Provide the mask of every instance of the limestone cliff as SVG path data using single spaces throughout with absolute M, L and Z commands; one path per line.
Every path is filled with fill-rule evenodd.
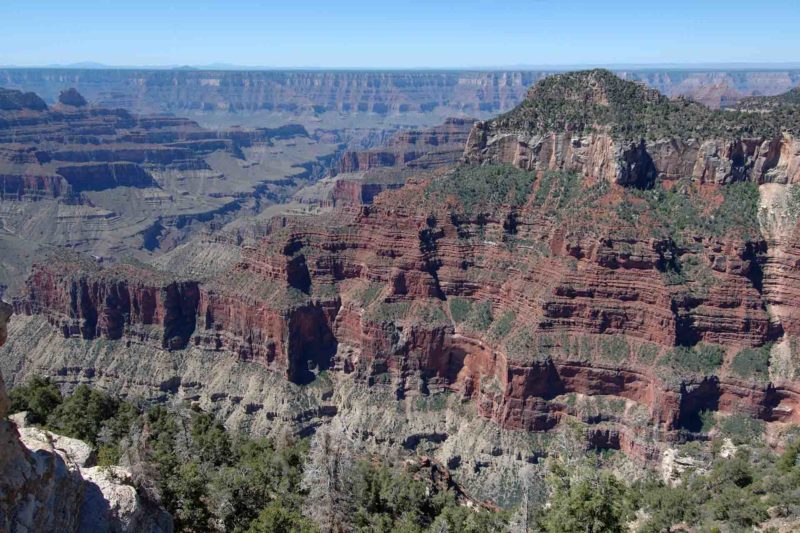
M 793 183 L 800 180 L 800 142 L 796 128 L 797 109 L 793 107 L 786 117 L 773 113 L 714 111 L 695 103 L 682 100 L 671 101 L 654 91 L 621 79 L 606 71 L 591 71 L 554 76 L 546 79 L 530 89 L 527 99 L 516 109 L 495 119 L 476 124 L 469 136 L 463 157 L 470 163 L 506 163 L 530 170 L 568 170 L 626 185 L 650 186 L 656 178 L 668 180 L 690 177 L 700 181 L 719 184 L 742 180 L 750 180 L 759 183 Z

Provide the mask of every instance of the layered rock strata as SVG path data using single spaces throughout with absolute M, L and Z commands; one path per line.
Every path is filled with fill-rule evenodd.
M 698 104 L 681 101 L 671 102 L 656 92 L 622 81 L 606 70 L 558 75 L 534 86 L 521 106 L 505 115 L 475 125 L 468 138 L 464 156 L 469 163 L 504 163 L 531 170 L 569 170 L 623 184 L 650 185 L 655 179 L 672 180 L 687 177 L 706 183 L 720 184 L 744 180 L 760 183 L 793 183 L 800 179 L 800 144 L 793 119 L 785 117 L 783 126 L 757 112 L 732 112 L 712 111 Z
M 518 137 L 466 150 L 467 159 L 480 164 L 408 180 L 402 188 L 378 194 L 369 205 L 341 205 L 324 215 L 286 214 L 269 221 L 258 244 L 245 246 L 234 263 L 205 277 L 174 279 L 143 265 L 107 268 L 71 257 L 56 257 L 36 267 L 23 296 L 14 303 L 20 313 L 42 315 L 66 337 L 103 338 L 156 347 L 179 359 L 184 352 L 217 364 L 230 358 L 279 373 L 295 384 L 316 383 L 323 371 L 346 375 L 361 385 L 390 387 L 395 400 L 453 394 L 502 427 L 532 431 L 552 430 L 566 416 L 586 422 L 586 440 L 592 446 L 618 448 L 643 458 L 656 459 L 658 441 L 702 437 L 701 413 L 746 414 L 776 426 L 800 423 L 796 355 L 792 346 L 797 327 L 793 299 L 798 290 L 793 244 L 798 221 L 788 201 L 782 203 L 784 232 L 772 236 L 762 223 L 761 211 L 770 186 L 789 192 L 793 178 L 788 175 L 764 183 L 760 177 L 790 164 L 731 160 L 731 169 L 707 179 L 680 174 L 694 162 L 677 161 L 674 177 L 665 174 L 647 144 L 639 144 L 622 172 L 615 154 L 617 139 L 674 128 L 672 120 L 649 122 L 652 117 L 695 110 L 694 104 L 670 103 L 658 95 L 594 72 L 570 79 L 570 91 L 588 97 L 531 103 L 497 122 L 531 137 L 573 115 L 564 128 L 594 129 L 600 150 L 573 159 L 585 166 L 550 172 L 562 164 L 506 157 L 519 152 Z M 756 132 L 773 128 L 772 117 L 735 115 Z M 407 442 L 410 449 L 420 440 L 439 442 L 446 438 L 434 432 Z M 728 117 L 708 116 L 726 127 Z M 627 92 L 646 98 L 623 100 Z M 569 142 L 568 152 L 583 145 Z
M 301 114 L 330 112 L 345 113 L 381 113 L 389 116 L 436 113 L 440 116 L 491 114 L 507 111 L 521 102 L 528 87 L 553 71 L 532 70 L 469 72 L 400 71 L 396 72 L 310 71 L 121 70 L 115 69 L 18 69 L 0 69 L 0 85 L 35 91 L 49 101 L 55 101 L 65 86 L 74 86 L 92 102 L 100 102 L 110 106 L 130 108 L 140 112 L 202 113 L 265 112 Z M 710 106 L 730 105 L 745 96 L 781 94 L 800 83 L 800 71 L 793 69 L 784 70 L 684 71 L 677 69 L 648 69 L 643 71 L 631 70 L 617 72 L 626 79 L 643 82 L 669 96 L 690 96 Z
M 89 445 L 79 440 L 61 436 L 24 424 L 24 416 L 15 415 L 13 422 L 8 416 L 10 404 L 3 381 L 0 376 L 0 528 L 10 532 L 59 531 L 106 531 L 159 533 L 173 531 L 172 518 L 162 508 L 140 496 L 131 479 L 131 475 L 123 467 L 96 467 L 96 453 Z M 7 323 L 12 313 L 12 307 L 0 300 L 0 346 L 6 343 Z
M 193 121 L 168 115 L 136 115 L 128 111 L 80 103 L 79 94 L 66 95 L 66 102 L 48 106 L 36 95 L 3 89 L 0 112 L 0 239 L 17 241 L 2 258 L 0 283 L 14 293 L 25 278 L 15 273 L 29 269 L 31 258 L 10 251 L 21 246 L 63 246 L 113 261 L 129 255 L 146 256 L 170 250 L 193 235 L 218 227 L 243 214 L 256 214 L 265 207 L 287 198 L 318 176 L 339 145 L 321 143 L 311 138 L 301 125 L 248 129 L 237 127 L 214 131 L 203 128 Z
M 658 452 L 649 445 L 654 430 L 660 439 L 672 439 L 693 428 L 700 411 L 744 412 L 767 421 L 798 423 L 798 388 L 793 380 L 764 381 L 738 376 L 727 369 L 737 352 L 781 339 L 784 323 L 767 312 L 767 297 L 754 274 L 760 267 L 755 251 L 763 244 L 734 237 L 696 238 L 697 245 L 683 250 L 668 239 L 626 225 L 608 208 L 597 218 L 608 223 L 587 233 L 585 223 L 555 223 L 546 206 L 560 201 L 554 195 L 535 207 L 535 193 L 523 208 L 502 207 L 485 220 L 459 220 L 438 207 L 431 211 L 409 208 L 429 187 L 427 180 L 378 197 L 375 205 L 337 209 L 335 218 L 285 218 L 259 246 L 243 250 L 241 262 L 221 274 L 199 283 L 179 282 L 177 286 L 197 288 L 195 293 L 175 292 L 168 283 L 144 284 L 145 270 L 123 274 L 87 264 L 78 269 L 61 260 L 38 266 L 29 281 L 27 295 L 16 303 L 20 312 L 43 314 L 67 336 L 121 338 L 179 349 L 188 343 L 215 354 L 258 363 L 296 383 L 308 383 L 321 370 L 341 371 L 371 384 L 389 375 L 399 397 L 451 390 L 475 402 L 479 412 L 504 427 L 536 431 L 553 429 L 563 416 L 581 416 L 569 400 L 573 395 L 617 398 L 620 409 L 594 420 L 599 428 L 586 439 L 652 459 Z M 690 346 L 678 356 L 688 358 L 704 345 L 721 346 L 721 367 L 693 370 L 669 359 L 678 345 Z M 673 255 L 699 267 L 703 276 L 675 285 L 666 266 Z M 191 317 L 177 341 L 168 310 L 172 293 L 181 304 L 181 317 Z M 647 424 L 631 424 L 629 414 L 644 409 Z M 153 311 L 145 313 L 145 301 L 155 292 Z M 611 188 L 599 204 L 620 193 Z M 143 326 L 156 328 L 150 336 L 142 335 Z
M 454 164 L 460 159 L 474 120 L 459 118 L 449 118 L 442 125 L 422 130 L 404 131 L 398 134 L 381 148 L 362 151 L 348 151 L 344 152 L 336 168 L 337 173 L 365 172 L 377 168 L 400 168 L 425 169 Z
M 39 199 L 45 197 L 79 197 L 80 193 L 119 187 L 160 187 L 153 176 L 153 171 L 182 170 L 211 170 L 202 157 L 216 151 L 224 151 L 241 158 L 242 150 L 256 143 L 268 143 L 273 132 L 267 129 L 214 131 L 206 130 L 190 120 L 167 116 L 136 116 L 125 110 L 62 103 L 49 108 L 39 100 L 27 102 L 21 92 L 4 90 L 9 99 L 18 103 L 0 112 L 0 200 Z M 83 97 L 75 91 L 67 97 L 67 102 L 78 102 Z M 303 128 L 298 128 L 296 135 L 307 135 Z

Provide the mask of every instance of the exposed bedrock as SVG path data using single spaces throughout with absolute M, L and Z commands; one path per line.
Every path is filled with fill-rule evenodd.
M 69 269 L 58 273 L 46 268 L 36 267 L 27 282 L 28 291 L 36 296 L 31 300 L 17 302 L 18 312 L 35 313 L 43 310 L 60 311 L 47 313 L 49 321 L 67 337 L 121 339 L 124 335 L 145 338 L 152 334 L 147 326 L 158 326 L 158 337 L 163 347 L 173 349 L 186 347 L 194 331 L 199 301 L 198 283 L 190 281 L 174 281 L 151 275 L 128 265 L 120 265 L 98 277 L 91 277 L 99 270 L 80 271 L 78 265 L 63 263 L 62 267 Z M 64 277 L 54 278 L 56 274 L 69 277 L 68 283 L 64 284 Z
M 77 439 L 57 435 L 38 428 L 25 426 L 23 417 L 12 421 L 8 416 L 10 404 L 2 377 L 0 377 L 0 530 L 11 532 L 48 531 L 103 531 L 168 533 L 173 530 L 172 518 L 164 509 L 141 494 L 132 481 L 131 472 L 118 466 L 100 467 L 96 465 L 97 453 L 90 445 Z M 0 347 L 7 341 L 7 323 L 12 313 L 12 307 L 0 300 Z
M 78 193 L 93 190 L 103 190 L 118 187 L 135 187 L 142 188 L 158 186 L 152 176 L 140 166 L 136 164 L 118 161 L 106 164 L 98 164 L 94 163 L 70 166 L 62 166 L 57 169 L 57 173 L 64 177 L 70 187 L 72 193 Z
M 396 135 L 380 148 L 369 150 L 344 152 L 336 168 L 337 173 L 363 172 L 378 168 L 430 168 L 455 163 L 461 156 L 474 119 L 449 118 L 441 125 L 427 129 L 404 131 Z
M 797 109 L 786 94 L 772 99 L 753 99 L 736 111 L 719 111 L 682 99 L 670 100 L 657 91 L 623 80 L 606 69 L 554 75 L 533 85 L 521 106 L 492 120 L 475 124 L 467 140 L 464 157 L 470 163 L 504 163 L 531 170 L 567 170 L 619 184 L 644 188 L 652 186 L 656 178 L 671 180 L 690 177 L 702 183 L 720 184 L 747 180 L 757 183 L 793 183 L 800 179 L 800 142 L 796 125 Z
M 531 93 L 573 98 L 565 102 L 548 98 L 527 103 L 511 114 L 474 127 L 464 155 L 472 163 L 511 163 L 533 173 L 502 166 L 464 166 L 455 171 L 416 175 L 398 189 L 382 191 L 366 206 L 355 188 L 352 200 L 320 215 L 286 214 L 268 221 L 256 244 L 243 246 L 235 262 L 200 279 L 176 279 L 150 267 L 132 264 L 105 268 L 69 255 L 37 265 L 17 306 L 20 313 L 43 315 L 68 336 L 119 339 L 171 349 L 214 361 L 239 360 L 255 363 L 300 385 L 313 381 L 324 370 L 347 374 L 358 384 L 387 386 L 398 400 L 450 391 L 505 428 L 533 431 L 550 430 L 568 415 L 587 422 L 587 441 L 653 458 L 652 442 L 692 438 L 700 431 L 701 412 L 745 413 L 773 424 L 800 423 L 795 337 L 800 329 L 796 305 L 800 287 L 797 217 L 789 208 L 788 191 L 797 178 L 797 148 L 791 136 L 723 141 L 716 139 L 619 143 L 625 132 L 672 131 L 675 116 L 684 120 L 705 112 L 716 131 L 728 131 L 730 116 L 683 102 L 673 102 L 600 70 L 548 80 Z M 593 116 L 603 126 L 542 133 L 577 105 L 575 117 Z M 779 128 L 760 115 L 745 115 L 755 129 Z M 780 232 L 765 225 L 764 213 L 779 221 Z M 782 202 L 767 202 L 771 189 Z
M 494 128 L 488 121 L 476 125 L 470 133 L 463 157 L 470 163 L 505 163 L 532 170 L 572 170 L 587 176 L 594 176 L 624 185 L 651 185 L 656 177 L 669 180 L 691 177 L 705 183 L 725 183 L 744 180 L 750 180 L 759 183 L 794 183 L 800 181 L 800 141 L 788 134 L 774 138 L 685 140 L 673 138 L 631 144 L 618 141 L 608 134 L 598 133 L 583 135 L 566 132 L 538 135 L 510 132 Z
M 589 234 L 572 233 L 559 226 L 534 222 L 528 207 L 519 212 L 516 237 L 522 242 L 542 242 L 543 246 L 513 248 L 496 244 L 508 230 L 505 216 L 497 215 L 483 224 L 484 239 L 463 238 L 463 223 L 401 207 L 422 193 L 411 184 L 406 189 L 380 196 L 376 205 L 336 209 L 333 218 L 289 218 L 258 246 L 244 249 L 241 262 L 212 279 L 200 282 L 167 279 L 143 265 L 102 268 L 90 262 L 58 259 L 37 266 L 27 285 L 27 293 L 16 302 L 18 312 L 43 315 L 66 335 L 130 340 L 178 350 L 189 344 L 218 355 L 258 363 L 296 383 L 309 383 L 321 369 L 348 373 L 370 384 L 391 375 L 398 397 L 450 389 L 475 402 L 480 413 L 507 428 L 541 431 L 553 428 L 563 416 L 576 414 L 564 396 L 613 397 L 623 400 L 624 408 L 611 418 L 589 422 L 611 424 L 609 431 L 599 428 L 586 437 L 648 458 L 655 453 L 646 443 L 653 439 L 674 440 L 684 430 L 695 431 L 701 410 L 744 413 L 769 421 L 800 423 L 800 396 L 794 382 L 785 378 L 769 382 L 738 378 L 726 370 L 729 359 L 742 348 L 763 346 L 794 326 L 766 311 L 772 281 L 755 275 L 761 261 L 754 251 L 764 244 L 733 238 L 698 238 L 693 251 L 679 250 L 663 239 L 641 236 L 615 240 L 601 225 Z M 692 346 L 705 343 L 723 347 L 726 364 L 707 373 L 672 374 L 657 362 L 677 345 Z M 701 265 L 710 277 L 704 291 L 688 292 L 666 282 L 663 263 L 672 252 Z M 494 318 L 512 317 L 511 332 L 482 331 L 450 315 L 452 300 L 486 302 Z M 628 412 L 637 408 L 646 410 L 648 424 L 631 424 Z

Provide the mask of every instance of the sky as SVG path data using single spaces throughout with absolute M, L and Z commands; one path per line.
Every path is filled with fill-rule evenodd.
M 223 64 L 285 68 L 449 68 L 533 66 L 653 64 L 800 63 L 800 0 L 672 0 L 665 2 L 616 0 L 481 0 L 425 1 L 287 0 L 277 1 L 231 0 L 0 0 L 0 65 L 35 66 L 92 62 L 118 66 L 158 66 Z

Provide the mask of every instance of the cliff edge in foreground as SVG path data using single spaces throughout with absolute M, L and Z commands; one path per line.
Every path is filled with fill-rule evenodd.
M 34 427 L 20 427 L 8 417 L 10 404 L 3 380 L 0 376 L 0 530 L 9 532 L 72 531 L 90 532 L 105 531 L 161 533 L 172 531 L 172 518 L 164 511 L 149 505 L 141 499 L 130 480 L 130 474 L 124 468 L 95 466 L 95 454 L 90 445 L 76 439 L 64 437 Z M 7 340 L 7 325 L 12 313 L 12 307 L 0 300 L 0 347 Z

